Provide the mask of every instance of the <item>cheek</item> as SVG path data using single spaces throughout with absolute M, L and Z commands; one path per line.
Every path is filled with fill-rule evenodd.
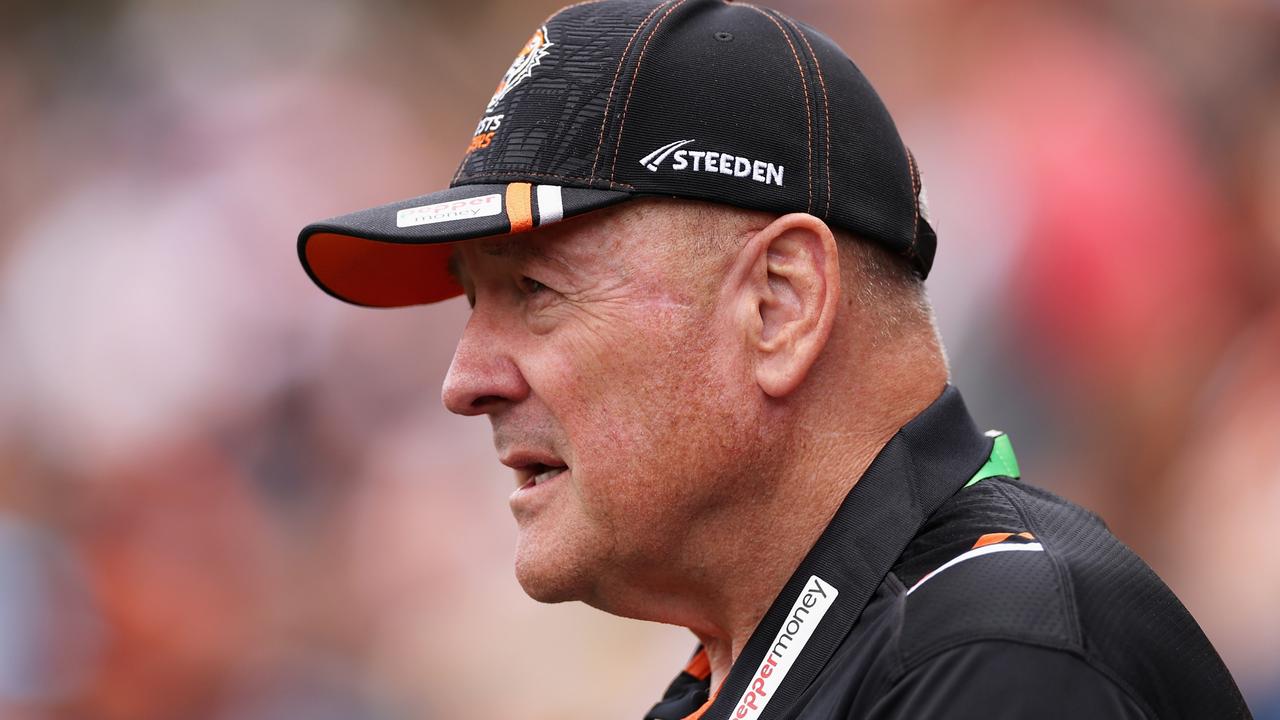
M 608 338 L 597 347 L 595 353 L 578 369 L 577 392 L 579 402 L 595 409 L 591 418 L 601 428 L 615 427 L 614 439 L 642 441 L 654 433 L 666 434 L 679 428 L 679 424 L 690 416 L 711 385 L 724 384 L 716 371 L 724 365 L 715 363 L 706 333 L 687 321 L 635 328 Z
M 633 333 L 616 339 L 591 367 L 583 367 L 572 391 L 574 418 L 566 418 L 581 472 L 581 493 L 585 506 L 611 525 L 658 528 L 664 523 L 681 522 L 698 513 L 698 506 L 713 500 L 744 455 L 743 442 L 750 430 L 742 425 L 749 417 L 735 357 L 720 346 L 706 324 L 668 324 L 661 332 Z

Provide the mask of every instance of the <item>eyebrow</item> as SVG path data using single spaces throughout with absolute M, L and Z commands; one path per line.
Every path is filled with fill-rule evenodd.
M 551 256 L 542 249 L 520 239 L 508 239 L 500 242 L 488 244 L 481 244 L 479 248 L 480 252 L 490 257 L 509 258 L 534 258 L 544 260 L 553 260 Z M 463 272 L 457 249 L 450 257 L 447 264 L 448 272 L 458 281 Z
M 491 257 L 526 259 L 532 258 L 557 264 L 563 266 L 563 260 L 528 242 L 524 242 L 522 238 L 510 238 L 503 241 L 490 244 L 482 244 L 479 248 L 480 252 Z M 460 255 L 455 245 L 455 249 L 445 265 L 449 275 L 461 286 L 466 273 Z
M 446 268 L 452 279 L 460 285 L 463 285 L 463 276 L 464 272 L 459 259 L 459 254 L 456 248 L 451 254 L 446 264 Z

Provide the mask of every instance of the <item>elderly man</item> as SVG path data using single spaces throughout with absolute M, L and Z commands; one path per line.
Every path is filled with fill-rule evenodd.
M 516 474 L 511 506 L 520 530 L 515 569 L 525 591 L 542 602 L 580 600 L 612 614 L 687 626 L 701 645 L 648 718 L 1247 717 L 1235 685 L 1200 629 L 1164 584 L 1089 513 L 1021 482 L 1008 437 L 978 431 L 953 387 L 923 284 L 936 248 L 916 167 L 873 89 L 841 50 L 817 32 L 771 10 L 716 0 L 602 1 L 569 6 L 540 26 L 500 81 L 449 190 L 309 225 L 298 240 L 301 260 L 316 283 L 339 299 L 370 306 L 411 306 L 465 293 L 473 310 L 444 384 L 443 401 L 454 413 L 489 417 L 499 459 Z

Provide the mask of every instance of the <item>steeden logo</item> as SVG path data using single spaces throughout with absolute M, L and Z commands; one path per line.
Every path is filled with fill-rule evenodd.
M 723 152 L 684 149 L 688 145 L 696 141 L 689 139 L 668 143 L 640 159 L 639 163 L 651 172 L 658 172 L 669 157 L 672 161 L 670 167 L 672 171 L 707 172 L 748 179 L 761 183 L 783 186 L 784 166 Z

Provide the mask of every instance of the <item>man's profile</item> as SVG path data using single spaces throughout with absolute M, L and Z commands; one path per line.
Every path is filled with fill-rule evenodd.
M 473 309 L 443 386 L 443 403 L 456 414 L 489 417 L 499 460 L 514 469 L 517 578 L 531 597 L 548 602 L 579 600 L 616 615 L 683 625 L 698 638 L 698 649 L 648 718 L 1242 717 L 1248 714 L 1230 676 L 1196 623 L 1154 573 L 1085 511 L 1021 481 L 1009 436 L 977 429 L 949 375 L 924 286 L 938 242 L 923 204 L 921 174 L 879 98 L 851 60 L 824 35 L 772 10 L 718 0 L 598 1 L 568 6 L 538 27 L 499 82 L 449 189 L 308 225 L 298 238 L 301 262 L 320 288 L 349 303 L 386 307 L 423 304 L 465 293 Z

